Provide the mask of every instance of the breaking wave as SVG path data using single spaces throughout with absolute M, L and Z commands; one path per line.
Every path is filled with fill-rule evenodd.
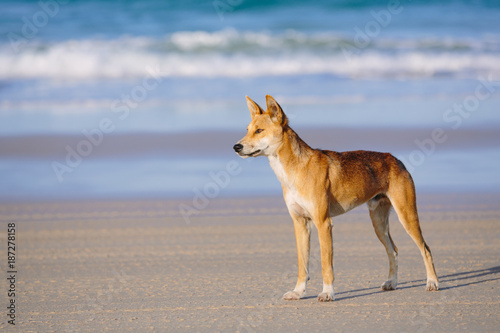
M 17 53 L 11 43 L 0 44 L 0 79 L 46 78 L 79 80 L 86 79 L 141 77 L 147 74 L 147 68 L 157 68 L 163 77 L 245 77 L 325 74 L 351 78 L 380 78 L 393 77 L 404 78 L 446 76 L 468 78 L 488 73 L 495 75 L 500 73 L 500 37 L 492 35 L 479 39 L 436 38 L 404 39 L 389 39 L 377 38 L 373 40 L 345 36 L 333 33 L 306 34 L 291 30 L 281 34 L 273 34 L 269 32 L 245 32 L 230 29 L 213 32 L 200 31 L 188 32 L 177 32 L 161 38 L 123 36 L 112 40 L 98 39 L 67 40 L 56 42 L 46 42 L 32 41 L 18 47 Z

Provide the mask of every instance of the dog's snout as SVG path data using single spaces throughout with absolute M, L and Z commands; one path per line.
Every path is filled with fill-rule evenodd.
M 238 153 L 242 151 L 243 147 L 243 145 L 241 144 L 235 144 L 233 147 L 234 150 L 236 150 L 234 151 Z

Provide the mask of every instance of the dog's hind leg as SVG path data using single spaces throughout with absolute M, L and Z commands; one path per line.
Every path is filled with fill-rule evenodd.
M 400 177 L 396 183 L 392 182 L 389 190 L 388 195 L 401 223 L 418 247 L 422 255 L 426 270 L 427 282 L 426 290 L 431 291 L 435 291 L 439 290 L 439 284 L 435 269 L 431 252 L 422 235 L 417 211 L 415 191 L 413 181 L 410 175 L 406 171 L 406 174 L 401 174 Z
M 390 235 L 389 228 L 389 214 L 392 206 L 388 198 L 384 195 L 381 194 L 368 201 L 368 206 L 372 223 L 378 238 L 385 247 L 389 261 L 389 269 L 388 280 L 381 285 L 382 290 L 392 290 L 396 288 L 397 284 L 398 262 L 398 255 L 397 248 Z

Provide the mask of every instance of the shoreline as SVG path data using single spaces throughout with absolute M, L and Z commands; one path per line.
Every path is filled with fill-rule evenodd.
M 87 158 L 112 158 L 142 156 L 166 156 L 170 155 L 182 157 L 197 156 L 203 157 L 212 156 L 233 156 L 232 145 L 244 135 L 245 129 L 237 131 L 210 131 L 175 133 L 119 133 L 103 135 Z M 429 137 L 433 128 L 411 128 L 407 129 L 393 128 L 363 128 L 329 127 L 311 128 L 297 126 L 297 132 L 311 147 L 338 151 L 359 150 L 366 150 L 387 151 L 395 153 L 416 150 L 415 139 Z M 6 136 L 0 137 L 0 158 L 23 158 L 52 159 L 61 160 L 67 155 L 67 145 L 75 150 L 80 141 L 90 141 L 83 133 L 77 134 L 61 134 Z M 497 144 L 500 140 L 500 132 L 495 128 L 459 128 L 448 133 L 450 138 L 439 146 L 444 150 L 460 149 L 464 150 L 477 148 L 486 149 L 497 148 Z
M 192 196 L 174 196 L 155 195 L 147 196 L 142 195 L 121 197 L 94 197 L 46 198 L 42 199 L 36 198 L 14 200 L 0 200 L 0 214 L 22 209 L 29 206 L 36 207 L 46 207 L 53 206 L 55 210 L 65 206 L 84 207 L 92 207 L 97 204 L 102 204 L 102 206 L 113 207 L 114 203 L 118 207 L 124 207 L 124 203 L 130 203 L 134 205 L 143 205 L 151 207 L 163 207 L 169 209 L 175 208 L 182 204 L 194 204 L 195 197 L 194 192 Z M 453 209 L 453 206 L 458 206 L 463 208 L 472 209 L 480 208 L 494 209 L 500 206 L 500 192 L 495 192 L 476 190 L 458 192 L 451 190 L 448 191 L 444 190 L 440 192 L 428 190 L 417 191 L 417 202 L 419 209 L 428 209 L 433 206 L 440 207 L 447 207 L 445 209 Z M 255 193 L 246 194 L 242 193 L 238 195 L 231 195 L 221 194 L 213 198 L 207 198 L 208 202 L 207 207 L 199 210 L 202 211 L 208 211 L 229 204 L 235 203 L 239 206 L 243 205 L 247 205 L 251 207 L 262 204 L 267 207 L 273 205 L 283 205 L 283 212 L 287 212 L 284 200 L 281 193 L 265 193 L 259 195 Z M 249 208 L 249 212 L 254 211 L 254 208 Z
M 211 184 L 218 186 L 216 196 L 239 197 L 282 194 L 280 185 L 265 159 L 241 159 L 232 151 L 232 144 L 242 137 L 243 132 L 213 132 L 171 134 L 159 133 L 141 133 L 117 134 L 93 138 L 99 144 L 93 145 L 84 135 L 16 137 L 0 139 L 0 170 L 4 170 L 4 176 L 0 181 L 0 202 L 88 200 L 106 200 L 111 197 L 120 200 L 141 200 L 193 198 L 195 189 L 202 191 Z M 312 146 L 340 151 L 357 150 L 389 151 L 403 162 L 414 178 L 418 193 L 434 193 L 439 192 L 500 193 L 496 173 L 500 156 L 495 143 L 500 141 L 500 131 L 461 129 L 451 133 L 447 141 L 438 144 L 431 142 L 428 136 L 432 130 L 370 129 L 327 128 L 317 129 L 298 129 L 302 138 Z M 215 175 L 224 174 L 231 178 L 226 182 L 213 183 Z

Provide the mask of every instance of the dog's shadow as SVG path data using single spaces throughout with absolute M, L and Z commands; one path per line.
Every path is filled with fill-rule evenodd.
M 439 277 L 440 283 L 440 290 L 442 291 L 449 290 L 496 280 L 500 280 L 500 266 L 496 266 L 496 267 L 457 273 L 445 275 Z M 335 294 L 335 301 L 339 301 L 357 298 L 387 292 L 380 289 L 380 287 L 370 287 L 366 288 L 344 291 Z M 424 287 L 426 284 L 426 280 L 413 280 L 415 281 L 399 282 L 396 290 Z M 309 296 L 304 299 L 315 298 L 315 296 Z

